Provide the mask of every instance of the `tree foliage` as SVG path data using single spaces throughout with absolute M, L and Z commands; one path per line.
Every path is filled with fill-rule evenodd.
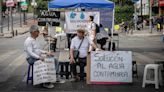
M 109 0 L 115 2 L 115 6 L 116 4 L 115 9 L 115 19 L 117 23 L 119 23 L 123 20 L 124 21 L 130 21 L 133 17 L 134 9 L 133 2 L 130 0 Z
M 47 10 L 48 4 L 47 0 L 35 0 L 37 1 L 37 5 L 38 5 L 37 9 L 43 10 Z

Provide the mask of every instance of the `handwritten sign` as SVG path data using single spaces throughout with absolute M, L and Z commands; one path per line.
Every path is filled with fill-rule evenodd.
M 94 16 L 94 20 L 93 21 L 98 24 L 99 24 L 100 20 L 100 13 L 98 12 L 82 12 L 84 11 L 80 12 L 75 12 L 71 11 L 73 12 L 65 12 L 66 22 L 66 29 L 70 32 L 66 32 L 69 33 L 76 32 L 77 29 L 86 29 L 87 31 L 87 27 L 89 23 L 88 20 L 89 20 L 89 16 Z
M 128 51 L 116 51 L 112 52 L 106 51 L 101 51 L 97 52 L 92 52 L 91 54 L 90 75 L 90 79 L 91 83 L 100 83 L 117 82 L 132 82 L 132 52 Z
M 35 85 L 43 83 L 51 82 L 52 83 L 56 82 L 56 75 L 55 64 L 54 66 L 55 62 L 54 64 L 54 58 L 46 58 L 44 62 L 40 60 L 34 63 L 34 70 L 33 71 L 34 75 L 33 79 L 34 81 L 33 85 Z

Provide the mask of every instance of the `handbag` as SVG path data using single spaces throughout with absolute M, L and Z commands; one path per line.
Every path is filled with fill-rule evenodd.
M 73 50 L 73 53 L 75 61 L 78 59 L 79 55 L 79 50 L 82 44 L 83 40 L 83 38 L 77 50 Z

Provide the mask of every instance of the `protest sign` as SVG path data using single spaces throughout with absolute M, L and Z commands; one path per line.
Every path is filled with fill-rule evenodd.
M 123 82 L 128 83 L 132 82 L 132 52 L 128 51 L 116 51 L 112 52 L 108 51 L 101 51 L 97 52 L 92 52 L 91 55 L 90 72 L 90 82 L 94 84 L 95 83 L 99 83 L 103 84 L 104 82 L 104 84 L 112 82 L 121 82 L 121 83 Z
M 34 82 L 33 85 L 35 85 L 43 83 L 51 82 L 52 83 L 56 82 L 56 75 L 55 64 L 54 66 L 55 62 L 54 64 L 54 58 L 46 58 L 45 61 L 42 61 L 40 60 L 34 63 L 34 68 L 33 72 L 34 74 L 33 78 Z
M 67 12 L 65 13 L 66 21 L 66 25 L 67 33 L 77 32 L 75 31 L 78 29 L 87 29 L 87 26 L 89 22 L 88 23 L 89 17 L 90 16 L 94 16 L 94 22 L 98 24 L 99 26 L 100 18 L 100 13 L 98 12 L 88 12 L 80 11 L 82 12 L 77 12 L 69 11 L 71 12 Z

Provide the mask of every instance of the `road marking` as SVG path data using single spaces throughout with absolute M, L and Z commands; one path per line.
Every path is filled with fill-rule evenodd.
M 140 64 L 147 64 L 155 62 L 153 61 L 155 60 L 147 56 L 142 53 L 135 52 L 134 55 L 136 57 L 136 61 Z
M 22 54 L 12 62 L 5 68 L 1 71 L 3 72 L 0 72 L 0 82 L 4 82 L 10 77 L 11 77 L 14 72 L 16 68 L 23 64 L 25 60 L 25 56 L 26 56 L 24 52 L 23 54 Z
M 10 51 L 0 56 L 0 63 L 4 62 L 4 60 L 8 58 L 19 51 L 21 51 L 17 49 L 17 50 Z
M 154 58 L 154 61 L 159 60 L 164 60 L 164 58 L 163 53 L 159 53 L 151 52 L 146 54 L 149 55 L 149 56 Z

